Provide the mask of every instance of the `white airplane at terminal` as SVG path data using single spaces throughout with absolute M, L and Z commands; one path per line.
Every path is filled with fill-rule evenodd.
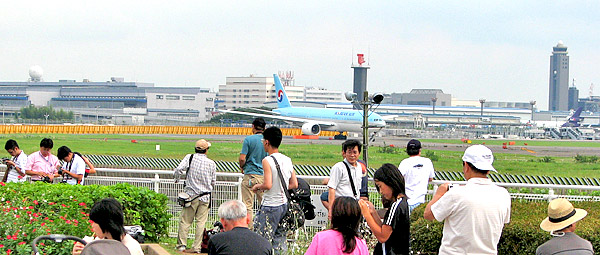
M 278 108 L 271 111 L 265 111 L 269 114 L 254 113 L 228 110 L 219 110 L 222 112 L 271 119 L 282 120 L 287 122 L 291 122 L 295 125 L 300 126 L 304 135 L 317 135 L 323 130 L 328 131 L 347 132 L 362 132 L 363 112 L 359 110 L 325 108 L 303 107 L 292 107 L 278 76 L 274 73 L 275 90 L 277 94 L 277 102 Z M 387 126 L 385 122 L 379 114 L 372 112 L 368 116 L 369 127 L 380 128 Z

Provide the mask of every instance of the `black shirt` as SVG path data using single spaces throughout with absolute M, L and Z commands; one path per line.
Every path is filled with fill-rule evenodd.
M 217 234 L 211 237 L 208 244 L 209 255 L 223 254 L 230 255 L 240 255 L 253 254 L 262 255 L 260 254 L 268 255 L 272 255 L 272 246 L 268 240 L 245 227 L 236 227 L 229 231 Z
M 388 225 L 392 227 L 392 233 L 385 244 L 378 243 L 376 246 L 373 254 L 376 255 L 383 254 L 382 248 L 385 247 L 386 254 L 409 254 L 410 226 L 410 222 L 408 205 L 406 197 L 403 197 L 399 200 L 395 201 L 387 211 L 384 218 L 383 224 Z

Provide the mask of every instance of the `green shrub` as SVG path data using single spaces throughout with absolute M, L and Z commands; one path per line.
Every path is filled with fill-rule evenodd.
M 537 247 L 551 238 L 548 232 L 543 231 L 539 226 L 542 220 L 547 217 L 547 207 L 548 203 L 545 201 L 533 202 L 513 200 L 511 210 L 511 220 L 509 224 L 505 225 L 498 246 L 498 254 L 534 254 Z M 423 212 L 426 205 L 421 205 L 414 210 L 411 215 L 411 243 L 412 251 L 416 254 L 437 254 L 442 238 L 443 223 L 435 221 L 428 221 L 423 218 Z M 578 221 L 576 232 L 579 236 L 591 242 L 595 250 L 600 250 L 600 231 L 597 227 L 600 223 L 600 204 L 596 202 L 587 201 L 589 202 L 572 202 L 575 207 L 584 209 L 588 212 L 588 216 L 579 222 Z
M 574 158 L 577 163 L 596 163 L 599 159 L 599 157 L 595 155 L 588 156 L 582 155 L 577 154 Z
M 553 158 L 549 156 L 545 156 L 543 157 L 538 159 L 538 162 L 547 163 L 551 163 L 555 162 L 554 158 Z
M 5 254 L 9 249 L 17 254 L 31 254 L 31 241 L 37 236 L 49 234 L 63 234 L 81 237 L 92 234 L 89 222 L 89 210 L 95 202 L 107 197 L 113 197 L 123 204 L 126 225 L 138 225 L 142 226 L 149 241 L 156 241 L 167 234 L 167 227 L 170 216 L 167 211 L 167 197 L 146 188 L 136 187 L 126 183 L 109 186 L 88 185 L 90 186 L 59 184 L 36 183 L 0 183 L 0 236 L 0 254 Z M 44 246 L 39 246 L 47 254 L 70 254 L 71 247 L 70 243 L 56 244 L 46 241 Z
M 439 156 L 434 153 L 436 152 L 432 151 L 426 151 L 425 153 L 425 157 L 430 159 L 432 161 L 437 161 L 439 160 Z

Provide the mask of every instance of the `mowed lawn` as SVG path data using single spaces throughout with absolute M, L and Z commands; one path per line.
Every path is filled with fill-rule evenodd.
M 15 139 L 27 154 L 39 150 L 39 143 L 42 138 L 47 137 L 54 140 L 54 154 L 61 145 L 69 146 L 72 150 L 87 154 L 136 156 L 168 158 L 182 158 L 186 154 L 193 152 L 195 138 L 130 135 L 87 135 L 65 134 L 1 134 L 0 139 L 0 144 L 4 145 L 7 139 Z M 573 157 L 552 157 L 549 163 L 541 162 L 539 157 L 504 153 L 496 153 L 494 166 L 502 173 L 512 174 L 584 177 L 591 177 L 600 178 L 600 164 L 586 163 L 577 163 Z M 283 144 L 280 149 L 281 152 L 291 157 L 295 164 L 323 165 L 330 166 L 342 159 L 340 145 L 317 145 L 313 144 L 297 145 L 291 145 Z M 225 141 L 214 141 L 208 155 L 212 160 L 232 161 L 237 162 L 242 144 L 242 138 Z M 371 147 L 369 151 L 369 167 L 376 168 L 385 163 L 399 164 L 401 160 L 408 157 L 402 148 L 391 148 Z M 431 150 L 424 150 L 422 154 L 431 153 L 438 159 L 433 162 L 437 171 L 462 171 L 461 158 L 463 152 L 457 151 Z M 597 142 L 533 141 L 527 140 L 528 146 L 599 147 Z M 460 140 L 424 140 L 424 142 L 447 143 L 460 142 Z M 501 144 L 509 140 L 485 140 L 486 144 Z M 8 153 L 2 150 L 1 157 L 9 157 Z M 156 145 L 160 145 L 160 150 L 156 151 Z M 474 145 L 483 141 L 473 141 Z

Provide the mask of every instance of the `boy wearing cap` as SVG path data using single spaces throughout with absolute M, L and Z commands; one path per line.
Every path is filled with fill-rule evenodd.
M 575 254 L 579 255 L 594 254 L 593 247 L 591 243 L 575 234 L 576 222 L 582 219 L 587 215 L 587 211 L 582 209 L 574 208 L 572 204 L 567 200 L 563 198 L 558 198 L 551 201 L 548 206 L 548 217 L 541 222 L 540 226 L 544 231 L 549 231 L 553 238 L 538 247 L 536 251 L 536 255 L 565 254 Z
M 177 242 L 177 250 L 192 253 L 200 253 L 204 228 L 208 215 L 210 199 L 210 194 L 216 182 L 216 165 L 214 161 L 207 158 L 206 153 L 212 144 L 202 139 L 196 142 L 195 147 L 195 153 L 186 155 L 175 170 L 174 174 L 175 182 L 178 182 L 180 176 L 187 170 L 187 174 L 184 191 L 192 198 L 191 206 L 183 208 L 180 219 Z M 186 250 L 188 231 L 194 220 L 196 219 L 196 233 L 192 248 Z
M 427 205 L 424 214 L 424 219 L 444 221 L 443 235 L 439 254 L 497 254 L 497 247 L 504 224 L 510 222 L 510 211 L 511 203 L 510 196 L 507 190 L 494 184 L 487 176 L 490 171 L 497 172 L 492 165 L 493 161 L 493 155 L 490 149 L 482 145 L 475 145 L 466 149 L 462 158 L 463 162 L 463 174 L 467 181 L 467 185 L 450 188 L 448 183 L 440 185 L 432 199 Z
M 413 139 L 408 142 L 406 151 L 410 158 L 403 159 L 398 168 L 405 179 L 406 190 L 406 194 L 408 198 L 409 212 L 421 204 L 425 202 L 425 197 L 427 190 L 428 183 L 432 181 L 435 176 L 434 168 L 430 159 L 421 156 L 421 143 L 417 140 Z

